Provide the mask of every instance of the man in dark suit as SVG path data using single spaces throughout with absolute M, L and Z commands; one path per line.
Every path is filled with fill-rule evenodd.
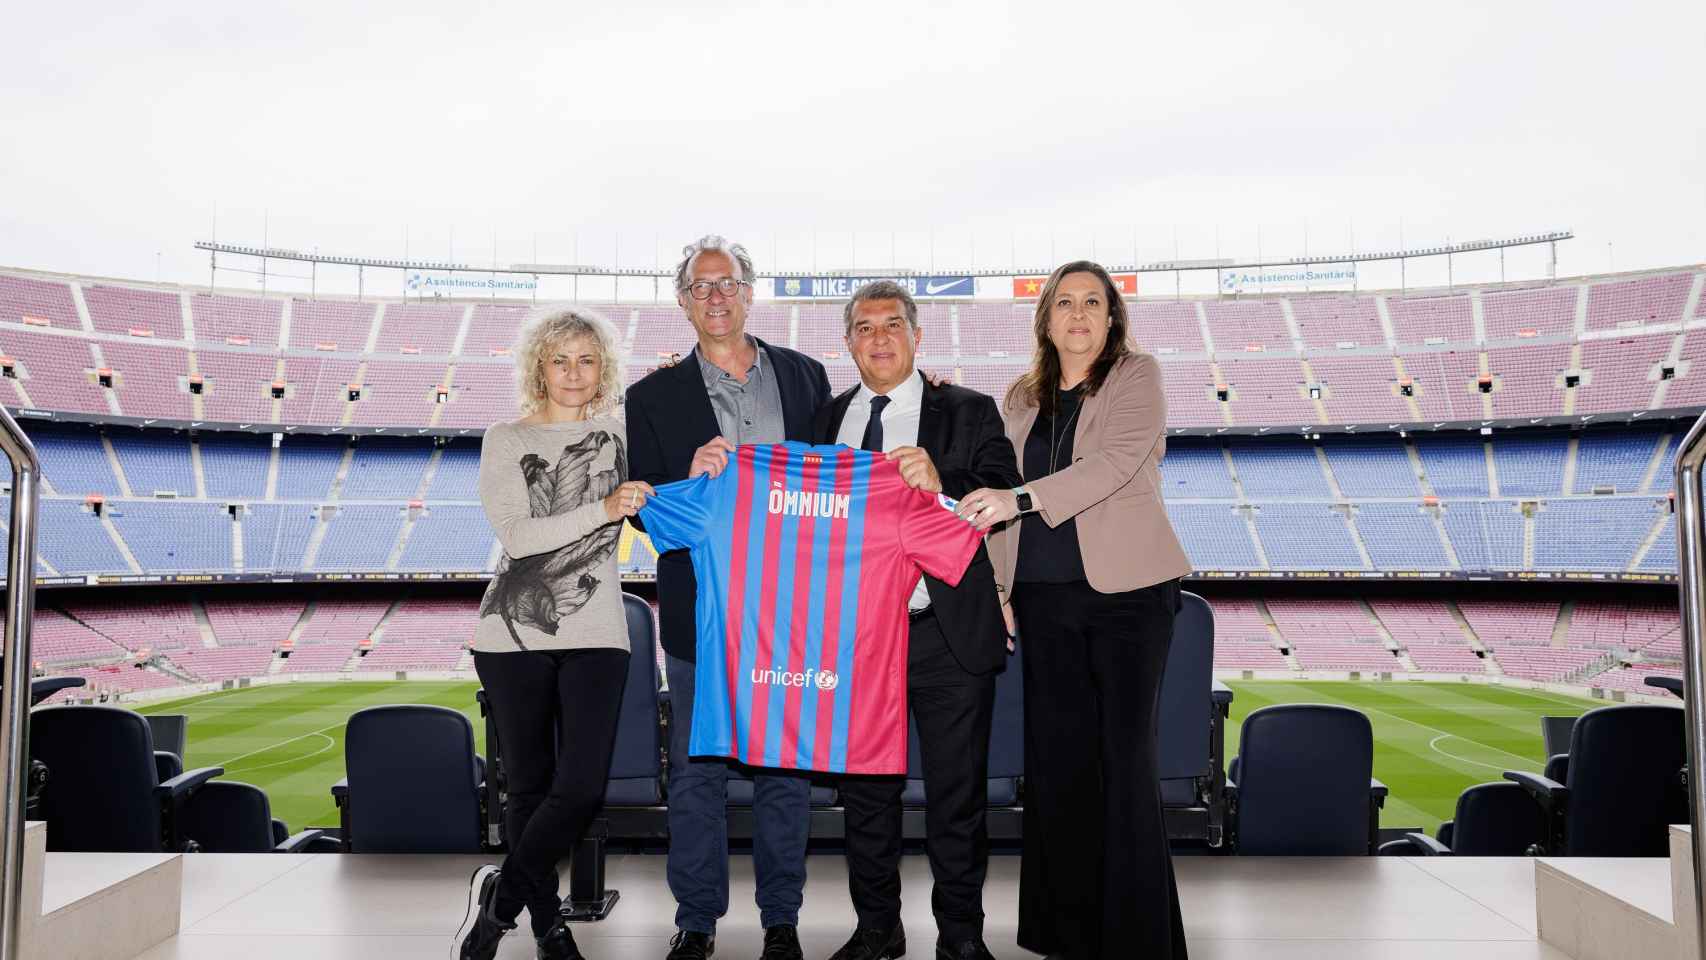
M 744 248 L 714 235 L 687 246 L 676 276 L 677 298 L 698 336 L 690 355 L 639 380 L 625 394 L 630 478 L 657 485 L 705 473 L 720 474 L 738 444 L 810 440 L 814 418 L 830 395 L 823 364 L 792 350 L 764 342 L 745 333 L 746 315 L 753 298 L 754 267 Z M 694 692 L 697 583 L 688 551 L 674 551 L 658 558 L 659 632 L 671 696 L 668 883 L 678 905 L 675 936 L 666 960 L 704 960 L 713 953 L 716 923 L 728 909 L 729 883 L 726 802 L 727 763 L 716 759 L 690 760 L 687 753 Z M 809 785 L 801 775 L 759 773 L 754 776 L 753 851 L 757 903 L 765 933 L 762 960 L 801 960 L 796 927 L 802 901 L 809 822 Z
M 908 699 L 918 731 L 926 796 L 926 846 L 935 883 L 932 902 L 938 929 L 938 960 L 984 960 L 982 890 L 987 868 L 987 766 L 996 674 L 1006 667 L 1007 638 L 990 561 L 981 547 L 956 588 L 926 575 L 909 601 Z M 815 417 L 814 440 L 885 452 L 911 486 L 956 498 L 981 487 L 1008 488 L 1023 483 L 996 404 L 989 396 L 962 387 L 932 384 L 914 368 L 921 337 L 914 300 L 904 286 L 880 280 L 859 289 L 845 309 L 846 340 L 863 382 L 835 398 Z M 853 936 L 830 960 L 876 960 L 902 956 L 906 948 L 900 916 L 901 777 L 847 777 L 841 783 L 851 893 L 859 923 Z

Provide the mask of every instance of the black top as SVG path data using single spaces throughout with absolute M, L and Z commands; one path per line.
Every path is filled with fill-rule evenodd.
M 1019 582 L 1066 583 L 1087 581 L 1076 531 L 1076 518 L 1069 519 L 1055 527 L 1050 527 L 1038 512 L 1023 515 L 1015 580 Z M 1082 394 L 1082 385 L 1057 392 L 1054 416 L 1038 416 L 1026 440 L 1023 453 L 1024 476 L 1030 480 L 1038 479 L 1070 466 L 1073 461 L 1073 434 L 1077 426 Z
M 924 380 L 917 430 L 917 445 L 929 453 L 939 475 L 944 494 L 957 499 L 980 487 L 1011 489 L 1023 482 L 998 409 L 993 398 L 960 386 L 932 384 Z M 984 675 L 1004 669 L 1008 658 L 993 568 L 981 545 L 955 588 L 925 574 L 926 588 L 952 655 L 968 674 Z M 818 443 L 834 443 L 858 386 L 853 386 L 819 410 L 812 431 Z

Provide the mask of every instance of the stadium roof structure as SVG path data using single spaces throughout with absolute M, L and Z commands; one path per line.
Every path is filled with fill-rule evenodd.
M 478 266 L 462 262 L 399 258 L 340 256 L 277 247 L 240 245 L 209 240 L 194 242 L 197 250 L 256 258 L 363 268 L 526 275 L 673 278 L 673 269 L 643 269 L 601 265 L 530 263 Z M 1258 258 L 1254 260 L 1231 258 L 1182 260 L 1108 265 L 1112 273 L 1163 273 L 1254 269 L 1417 259 L 1560 242 L 1575 237 L 1568 229 L 1540 233 L 1396 250 L 1352 252 L 1273 259 Z M 948 274 L 977 277 L 1025 276 L 1050 273 L 1053 267 L 1013 267 L 990 269 L 953 268 L 835 269 L 804 271 L 759 271 L 760 277 L 785 278 L 817 275 L 918 277 Z

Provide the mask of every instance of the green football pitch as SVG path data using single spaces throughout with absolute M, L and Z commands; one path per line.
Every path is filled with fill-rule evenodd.
M 1504 769 L 1540 771 L 1544 760 L 1539 718 L 1544 715 L 1578 715 L 1600 703 L 1584 698 L 1476 684 L 1400 682 L 1372 683 L 1287 681 L 1232 681 L 1235 697 L 1227 735 L 1227 757 L 1237 754 L 1238 725 L 1250 710 L 1274 703 L 1327 703 L 1354 706 L 1370 717 L 1375 737 L 1375 774 L 1392 789 L 1382 816 L 1382 825 L 1433 828 L 1451 817 L 1458 793 L 1471 784 L 1500 779 Z M 187 767 L 223 765 L 226 778 L 255 784 L 269 792 L 274 814 L 296 829 L 337 824 L 329 786 L 343 775 L 343 727 L 350 713 L 368 706 L 399 703 L 438 704 L 462 711 L 474 723 L 477 748 L 483 748 L 483 729 L 471 682 L 337 682 L 265 685 L 148 705 L 144 713 L 183 713 L 189 717 Z

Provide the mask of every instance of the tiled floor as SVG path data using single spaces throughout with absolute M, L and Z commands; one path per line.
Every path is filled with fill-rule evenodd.
M 1564 955 L 1535 941 L 1533 862 L 1525 860 L 1429 859 L 1180 859 L 1176 861 L 1191 956 L 1197 958 L 1312 960 L 1445 957 L 1454 960 L 1562 960 Z M 143 955 L 148 960 L 314 958 L 380 960 L 451 956 L 451 933 L 461 919 L 468 877 L 482 857 L 241 856 L 197 855 L 186 858 L 182 926 L 180 936 Z M 607 879 L 622 895 L 610 919 L 577 927 L 577 939 L 590 960 L 662 959 L 673 930 L 673 902 L 666 889 L 663 857 L 612 857 Z M 811 859 L 801 937 L 808 959 L 821 960 L 842 943 L 853 925 L 842 859 L 821 855 Z M 996 857 L 986 890 L 987 940 L 995 956 L 1019 960 L 1033 956 L 1014 945 L 1019 859 Z M 718 958 L 755 958 L 760 944 L 749 858 L 736 857 L 731 910 L 718 937 Z M 919 855 L 902 861 L 910 957 L 930 957 L 934 937 L 927 862 Z M 534 956 L 530 938 L 512 935 L 498 955 L 513 960 Z

